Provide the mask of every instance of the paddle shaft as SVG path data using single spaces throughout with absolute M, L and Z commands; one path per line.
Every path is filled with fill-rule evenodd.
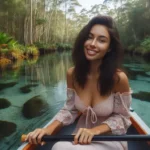
M 150 135 L 100 135 L 102 136 L 97 135 L 99 136 L 94 136 L 92 140 L 93 141 L 150 141 Z M 74 135 L 64 135 L 50 136 L 46 135 L 42 137 L 42 141 L 48 142 L 53 141 L 74 141 Z M 22 141 L 24 141 L 23 139 L 22 137 Z
M 112 136 L 108 136 L 104 135 L 106 136 L 94 136 L 92 140 L 93 141 L 146 141 L 150 140 L 150 135 L 147 136 L 143 135 L 126 135 Z M 74 140 L 74 136 L 72 135 L 61 135 L 60 137 L 58 136 L 44 136 L 42 140 L 46 142 L 51 141 L 72 141 Z

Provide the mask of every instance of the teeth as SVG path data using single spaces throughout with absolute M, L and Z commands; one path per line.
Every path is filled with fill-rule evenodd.
M 96 54 L 96 52 L 91 50 L 88 50 L 88 53 L 92 55 Z

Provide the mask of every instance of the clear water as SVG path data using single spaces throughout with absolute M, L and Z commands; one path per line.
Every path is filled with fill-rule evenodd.
M 62 107 L 64 102 L 66 98 L 66 72 L 69 67 L 72 66 L 71 57 L 69 53 L 56 53 L 40 57 L 38 60 L 32 60 L 24 62 L 21 61 L 7 67 L 7 69 L 0 70 L 0 83 L 18 82 L 15 86 L 7 88 L 0 90 L 0 98 L 4 98 L 8 99 L 11 103 L 9 107 L 4 109 L 0 109 L 0 120 L 5 121 L 14 122 L 17 126 L 16 131 L 9 136 L 1 139 L 0 144 L 0 150 L 15 150 L 21 145 L 20 138 L 23 133 L 25 134 L 38 127 L 41 127 L 51 120 L 51 119 L 58 111 Z M 136 58 L 132 58 L 127 56 L 124 61 L 124 65 L 126 69 L 130 69 L 134 71 L 140 71 L 145 72 L 146 76 L 140 74 L 139 76 L 137 73 L 135 78 L 129 80 L 131 88 L 132 88 L 133 92 L 145 91 L 149 92 L 150 86 L 150 63 L 146 63 L 143 59 Z M 43 97 L 43 98 L 48 104 L 49 109 L 43 114 L 37 117 L 30 119 L 25 118 L 22 113 L 23 104 L 28 100 L 33 97 L 39 95 Z M 150 126 L 150 122 L 148 118 L 150 107 L 149 102 L 136 99 L 133 98 L 132 105 L 133 108 L 140 116 L 146 123 L 146 124 Z M 35 84 L 36 82 L 37 86 L 30 88 L 32 92 L 26 93 L 22 93 L 19 88 L 29 84 Z
M 145 60 L 140 57 L 134 57 L 126 56 L 124 60 L 124 64 L 123 64 L 125 68 L 129 69 L 133 71 L 135 71 L 135 75 L 131 78 L 129 78 L 129 82 L 132 90 L 133 90 L 133 93 L 137 93 L 141 91 L 144 92 L 149 92 L 150 94 L 150 62 L 146 62 Z M 134 98 L 132 98 L 132 107 L 135 111 L 148 126 L 150 127 L 150 122 L 149 118 L 150 110 L 150 98 L 149 98 L 145 100 L 138 99 Z

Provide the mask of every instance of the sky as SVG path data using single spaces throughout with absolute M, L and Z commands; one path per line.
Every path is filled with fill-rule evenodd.
M 88 9 L 89 10 L 92 5 L 98 4 L 102 4 L 104 0 L 78 0 L 78 2 L 83 6 L 81 7 L 76 8 L 77 13 L 78 12 L 83 8 Z

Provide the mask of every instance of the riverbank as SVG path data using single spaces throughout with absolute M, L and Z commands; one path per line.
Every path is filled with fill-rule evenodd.
M 125 53 L 129 53 L 131 55 L 140 56 L 144 58 L 145 59 L 150 61 L 150 38 L 146 38 L 142 41 L 138 43 L 140 44 L 134 45 L 134 44 L 129 46 L 126 48 L 125 49 Z
M 72 49 L 72 45 L 71 44 L 63 43 L 48 44 L 40 42 L 37 42 L 33 44 L 29 45 L 23 45 L 19 43 L 14 38 L 10 36 L 5 33 L 1 33 L 0 31 L 0 69 L 3 69 L 7 67 L 7 66 L 16 62 L 20 62 L 24 60 L 27 60 L 32 63 L 37 61 L 34 60 L 37 60 L 40 55 L 43 55 L 55 52 L 57 51 L 60 52 L 64 51 L 68 51 Z M 30 61 L 33 60 L 35 61 Z
M 143 47 L 137 47 L 131 46 L 132 47 L 128 47 L 126 50 L 125 48 L 125 53 L 127 53 L 133 56 L 140 56 L 144 58 L 145 59 L 150 61 L 150 49 L 148 50 Z

